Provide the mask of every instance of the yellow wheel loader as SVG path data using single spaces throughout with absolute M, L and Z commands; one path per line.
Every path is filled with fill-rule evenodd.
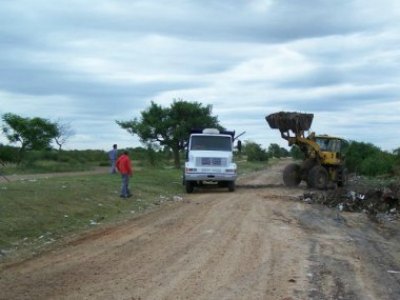
M 266 116 L 266 121 L 272 129 L 279 129 L 282 138 L 288 141 L 289 146 L 297 145 L 304 154 L 305 158 L 301 164 L 293 163 L 286 166 L 283 173 L 283 180 L 286 186 L 298 186 L 302 180 L 306 182 L 309 187 L 320 189 L 324 189 L 335 184 L 342 187 L 346 182 L 346 170 L 344 166 L 344 156 L 343 151 L 347 144 L 347 141 L 341 138 L 324 135 L 316 135 L 313 131 L 306 137 L 304 133 L 310 129 L 314 115 L 294 112 L 279 112 Z

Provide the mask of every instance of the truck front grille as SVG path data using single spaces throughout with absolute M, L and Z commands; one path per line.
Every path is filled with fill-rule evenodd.
M 227 161 L 226 158 L 201 157 L 196 159 L 196 165 L 199 166 L 225 166 L 227 165 Z

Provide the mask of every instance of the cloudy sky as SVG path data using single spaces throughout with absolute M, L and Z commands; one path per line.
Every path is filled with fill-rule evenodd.
M 243 140 L 250 140 L 266 147 L 271 143 L 286 145 L 277 131 L 270 129 L 265 121 L 265 115 L 282 110 L 315 113 L 312 130 L 354 140 L 368 142 L 390 151 L 400 146 L 400 1 L 394 0 L 196 0 L 95 0 L 89 1 L 67 0 L 0 0 L 0 114 L 11 112 L 26 117 L 41 117 L 70 123 L 75 134 L 64 148 L 71 149 L 108 149 L 113 142 L 123 147 L 140 146 L 138 140 L 120 128 L 114 120 L 129 120 L 140 116 L 140 112 L 149 107 L 151 100 L 166 107 L 175 99 L 200 102 L 206 105 L 211 104 L 222 125 L 239 133 L 246 130 Z

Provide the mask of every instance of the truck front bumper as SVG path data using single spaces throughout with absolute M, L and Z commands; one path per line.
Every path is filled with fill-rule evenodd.
M 238 175 L 234 174 L 216 173 L 217 174 L 203 173 L 186 173 L 185 176 L 185 180 L 188 181 L 235 181 Z

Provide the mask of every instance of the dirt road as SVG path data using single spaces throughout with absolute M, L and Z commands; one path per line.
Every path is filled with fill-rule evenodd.
M 164 205 L 156 211 L 148 213 L 115 227 L 98 230 L 51 252 L 25 262 L 1 267 L 0 280 L 0 299 L 228 299 L 396 299 L 400 299 L 400 223 L 380 225 L 370 222 L 364 214 L 338 213 L 334 210 L 319 206 L 306 204 L 296 200 L 296 196 L 302 194 L 305 188 L 287 189 L 281 185 L 280 172 L 282 165 L 278 165 L 269 170 L 239 179 L 237 192 L 231 193 L 220 190 L 204 190 L 185 197 L 182 202 Z

